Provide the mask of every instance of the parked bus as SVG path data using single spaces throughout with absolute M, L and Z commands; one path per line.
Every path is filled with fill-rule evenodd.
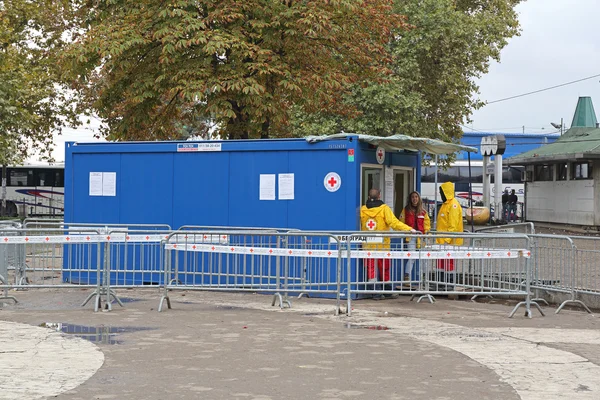
M 464 208 L 469 206 L 469 165 L 467 161 L 456 161 L 451 166 L 444 170 L 441 166 L 438 170 L 438 186 L 445 182 L 449 181 L 455 183 L 455 196 Z M 508 189 L 509 193 L 514 189 L 520 203 L 517 209 L 517 214 L 520 218 L 522 206 L 524 199 L 524 185 L 522 181 L 522 173 L 525 168 L 518 166 L 503 166 L 502 181 L 502 191 Z M 421 176 L 421 186 L 422 198 L 431 208 L 435 202 L 435 165 L 432 166 L 422 167 Z M 483 202 L 483 162 L 479 160 L 471 161 L 471 185 L 473 205 L 477 202 Z M 495 200 L 495 194 L 494 175 L 491 175 L 490 194 L 490 200 L 493 211 L 493 204 Z M 439 203 L 441 201 L 439 193 L 437 197 Z
M 41 165 L 7 166 L 6 177 L 6 215 L 12 217 L 46 216 L 57 217 L 64 217 L 64 164 L 57 164 L 53 165 Z

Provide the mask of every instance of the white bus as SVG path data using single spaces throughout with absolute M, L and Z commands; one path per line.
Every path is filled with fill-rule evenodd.
M 464 208 L 469 206 L 469 166 L 468 161 L 461 160 L 455 162 L 445 170 L 441 166 L 438 170 L 438 186 L 445 182 L 449 181 L 455 183 L 455 196 Z M 520 217 L 522 213 L 524 197 L 524 185 L 522 181 L 522 172 L 525 168 L 518 166 L 503 166 L 502 183 L 502 191 L 508 189 L 509 193 L 514 189 L 519 201 L 517 208 L 517 216 Z M 431 208 L 435 203 L 435 165 L 422 167 L 421 172 L 421 195 L 424 202 Z M 477 202 L 483 202 L 483 162 L 480 160 L 471 161 L 471 185 L 473 205 Z M 494 176 L 492 174 L 491 179 L 490 191 L 492 207 L 495 200 Z M 441 199 L 438 192 L 437 198 L 439 203 Z
M 64 164 L 56 164 L 54 165 L 41 165 L 7 166 L 6 177 L 6 215 L 10 217 L 51 216 L 64 217 Z

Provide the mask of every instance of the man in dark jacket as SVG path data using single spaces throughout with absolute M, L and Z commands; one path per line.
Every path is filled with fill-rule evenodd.
M 508 200 L 509 206 L 508 218 L 510 222 L 511 218 L 513 222 L 516 222 L 517 218 L 517 210 L 518 198 L 516 194 L 514 189 L 513 188 L 510 195 Z
M 502 206 L 503 208 L 502 212 L 502 216 L 501 220 L 508 221 L 509 211 L 509 194 L 508 189 L 505 189 L 502 195 Z

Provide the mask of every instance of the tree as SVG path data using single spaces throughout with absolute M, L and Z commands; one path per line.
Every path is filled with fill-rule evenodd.
M 182 126 L 198 126 L 198 120 L 216 121 L 221 137 L 236 138 L 267 137 L 286 133 L 291 107 L 296 106 L 309 113 L 325 108 L 339 115 L 353 115 L 356 107 L 341 100 L 354 82 L 384 81 L 391 70 L 385 67 L 391 60 L 387 45 L 394 34 L 405 27 L 403 16 L 392 9 L 394 0 L 190 0 L 88 1 L 80 0 L 73 42 L 62 63 L 81 98 L 80 110 L 94 111 L 106 124 L 103 134 L 113 139 L 170 139 L 180 137 Z
M 51 158 L 52 134 L 60 132 L 61 128 L 75 120 L 68 93 L 60 87 L 60 75 L 55 56 L 57 51 L 63 44 L 62 33 L 66 24 L 63 18 L 68 15 L 69 5 L 67 0 L 55 1 L 49 0 L 32 2 L 27 0 L 0 0 L 0 147 L 5 150 L 0 153 L 0 162 L 9 163 L 21 161 L 38 150 L 45 158 Z
M 69 5 L 67 0 L 55 1 L 0 0 L 0 166 L 21 162 L 33 153 L 38 152 L 43 158 L 50 159 L 54 133 L 60 133 L 61 128 L 74 121 L 75 117 L 67 93 L 59 86 L 60 76 L 55 56 L 62 43 L 62 34 L 65 22 L 62 17 L 68 15 Z M 2 210 L 5 210 L 5 191 L 6 169 L 3 168 Z
M 344 131 L 386 136 L 392 134 L 401 133 L 413 136 L 432 137 L 444 140 L 458 140 L 462 134 L 461 124 L 468 122 L 472 112 L 483 104 L 477 97 L 478 89 L 475 80 L 488 71 L 490 60 L 499 61 L 501 49 L 507 44 L 508 39 L 519 34 L 518 18 L 514 8 L 521 0 L 395 0 L 396 12 L 407 16 L 407 21 L 414 27 L 390 41 L 390 50 L 393 55 L 393 74 L 388 81 L 382 84 L 355 85 L 345 101 L 360 111 L 356 118 L 344 118 L 331 112 L 313 113 L 296 107 L 292 126 L 293 136 L 303 136 L 317 132 L 323 134 Z

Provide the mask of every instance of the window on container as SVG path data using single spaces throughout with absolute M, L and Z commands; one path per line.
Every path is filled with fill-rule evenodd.
M 507 166 L 503 167 L 502 174 L 502 184 L 509 184 L 522 183 L 521 179 L 521 175 L 524 167 L 517 167 Z M 491 174 L 491 183 L 495 183 L 495 174 Z
M 535 166 L 534 175 L 534 180 L 537 181 L 553 181 L 554 171 L 554 165 L 549 165 L 546 164 L 542 165 L 537 165 Z
M 557 165 L 557 180 L 559 181 L 563 181 L 567 180 L 568 172 L 567 173 L 568 169 L 567 166 L 569 165 L 566 163 L 562 163 Z
M 578 163 L 572 163 L 572 172 L 571 177 L 573 180 L 592 179 L 592 162 L 582 162 Z

